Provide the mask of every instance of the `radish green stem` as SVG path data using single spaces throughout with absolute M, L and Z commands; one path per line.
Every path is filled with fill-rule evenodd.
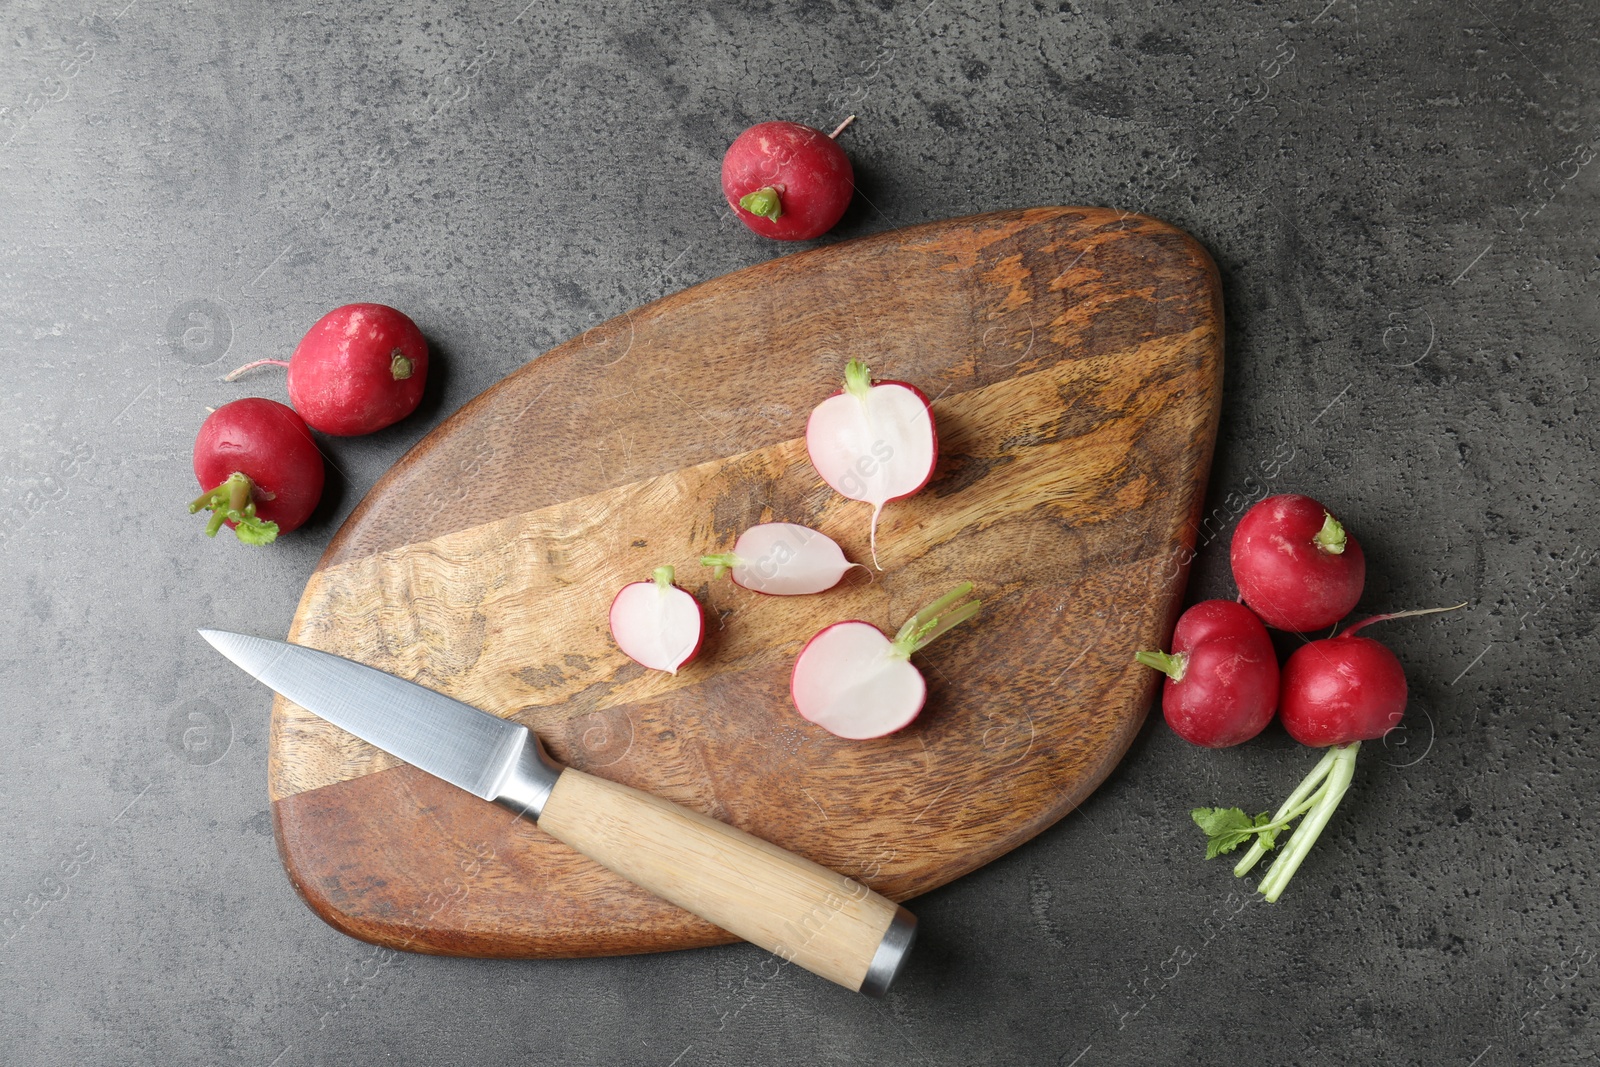
M 976 616 L 981 609 L 981 601 L 972 601 L 936 619 L 930 627 L 919 635 L 912 651 L 919 650 L 952 628 Z
M 700 561 L 702 565 L 713 568 L 713 579 L 720 579 L 730 572 L 732 568 L 743 562 L 734 552 L 721 553 L 702 555 Z
M 899 658 L 906 659 L 952 628 L 976 616 L 981 609 L 981 601 L 972 601 L 956 606 L 958 602 L 970 596 L 974 588 L 972 582 L 963 582 L 949 593 L 926 606 L 906 621 L 897 633 L 892 643 L 892 653 Z
M 922 608 L 905 623 L 897 635 L 897 638 L 906 636 L 908 632 L 937 618 L 939 613 L 970 594 L 974 588 L 972 582 L 963 582 L 944 596 Z
M 780 192 L 776 187 L 767 186 L 745 195 L 738 200 L 739 207 L 754 215 L 774 220 L 778 219 L 783 214 Z
M 1323 526 L 1313 538 L 1320 550 L 1329 554 L 1338 555 L 1345 551 L 1347 536 L 1341 523 L 1329 513 L 1325 512 L 1325 520 Z
M 1329 821 L 1353 779 L 1356 755 L 1362 743 L 1358 741 L 1342 746 L 1335 746 L 1329 750 L 1333 757 L 1333 763 L 1324 782 L 1317 792 L 1316 802 L 1294 833 L 1289 844 L 1259 884 L 1258 889 L 1269 903 L 1277 901 Z
M 1252 818 L 1240 809 L 1198 808 L 1190 812 L 1194 821 L 1208 835 L 1207 859 L 1229 852 L 1254 835 L 1252 846 L 1234 869 L 1235 876 L 1244 876 L 1274 844 L 1277 836 L 1297 819 L 1302 820 L 1278 858 L 1256 887 L 1268 903 L 1277 901 L 1326 826 L 1351 784 L 1360 741 L 1330 747 L 1269 821 L 1265 812 Z
M 675 579 L 675 569 L 671 566 L 659 566 L 652 571 L 651 578 L 663 592 L 673 587 Z
M 270 365 L 281 366 L 286 368 L 290 365 L 285 361 L 273 359 L 264 359 L 249 363 L 234 370 L 224 377 L 222 381 L 231 382 L 249 371 L 262 366 Z
M 859 360 L 852 358 L 847 364 L 845 372 L 844 383 L 845 392 L 864 401 L 872 385 L 872 378 L 869 366 Z
M 1335 756 L 1334 750 L 1330 748 L 1312 770 L 1301 782 L 1274 814 L 1271 821 L 1275 824 L 1292 818 L 1291 813 L 1310 797 L 1327 776 L 1333 765 Z M 1257 863 L 1268 849 L 1258 839 L 1234 868 L 1235 876 L 1242 877 Z
M 397 381 L 408 379 L 412 376 L 414 369 L 413 361 L 406 356 L 401 349 L 397 348 L 392 352 L 391 361 L 391 374 L 393 379 Z
M 1135 660 L 1139 663 L 1168 675 L 1174 681 L 1182 681 L 1186 670 L 1188 657 L 1185 653 L 1168 654 L 1158 651 L 1141 651 L 1136 653 Z
M 208 537 L 214 537 L 226 522 L 233 521 L 236 537 L 243 543 L 259 545 L 268 544 L 275 540 L 279 530 L 277 523 L 259 519 L 256 515 L 256 506 L 253 498 L 256 490 L 254 483 L 243 472 L 235 472 L 221 484 L 203 493 L 189 504 L 191 515 L 204 508 L 212 512 L 205 531 Z

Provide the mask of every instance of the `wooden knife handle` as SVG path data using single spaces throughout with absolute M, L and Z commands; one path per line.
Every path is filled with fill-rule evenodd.
M 638 790 L 567 768 L 562 770 L 538 818 L 538 825 L 559 840 L 638 885 L 716 925 L 842 986 L 874 995 L 884 993 L 911 948 L 916 920 L 908 911 L 853 880 L 717 820 Z

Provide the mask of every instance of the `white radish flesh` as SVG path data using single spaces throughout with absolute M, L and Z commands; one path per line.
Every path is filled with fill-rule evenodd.
M 702 556 L 701 563 L 716 568 L 715 578 L 730 573 L 734 582 L 744 588 L 770 595 L 801 595 L 822 592 L 835 586 L 849 569 L 858 565 L 849 562 L 836 542 L 820 532 L 793 523 L 765 523 L 749 528 L 740 535 L 731 552 Z
M 823 401 L 810 414 L 806 435 L 808 452 L 815 469 L 832 488 L 848 498 L 873 505 L 870 541 L 876 563 L 875 532 L 879 516 L 885 503 L 915 494 L 929 481 L 937 458 L 938 446 L 932 411 L 924 394 L 908 383 L 889 381 L 873 383 L 868 366 L 852 359 L 846 367 L 845 390 Z
M 925 681 L 916 666 L 894 654 L 892 642 L 877 627 L 862 621 L 845 621 L 830 626 L 813 637 L 797 659 L 791 683 L 792 697 L 802 716 L 842 738 L 863 739 L 885 736 L 909 724 L 922 709 L 926 692 Z
M 623 652 L 643 666 L 673 674 L 698 651 L 703 632 L 703 615 L 698 602 L 687 592 L 673 584 L 674 569 L 660 566 L 652 575 L 652 580 L 628 584 L 617 593 L 610 610 L 610 627 L 614 638 Z
M 892 641 L 872 624 L 854 619 L 834 624 L 816 634 L 797 657 L 791 680 L 791 696 L 801 716 L 842 738 L 857 740 L 884 736 L 908 725 L 919 713 L 926 698 L 926 684 L 919 670 L 909 662 L 909 657 L 952 627 L 978 614 L 979 601 L 963 602 L 973 589 L 971 583 L 963 583 L 949 594 L 923 609 L 905 623 Z

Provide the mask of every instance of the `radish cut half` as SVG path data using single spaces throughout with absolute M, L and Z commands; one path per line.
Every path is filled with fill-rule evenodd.
M 791 696 L 801 716 L 840 737 L 855 740 L 881 737 L 901 729 L 917 717 L 926 699 L 926 684 L 919 670 L 909 662 L 910 656 L 953 627 L 977 615 L 980 601 L 965 601 L 974 588 L 968 581 L 917 613 L 905 623 L 892 641 L 871 623 L 857 620 L 838 622 L 815 634 L 797 657 L 791 680 Z
M 702 565 L 713 567 L 715 579 L 730 574 L 735 584 L 756 592 L 774 595 L 801 595 L 822 592 L 835 586 L 849 569 L 859 565 L 849 562 L 836 542 L 820 532 L 793 523 L 764 523 L 749 528 L 738 537 L 732 551 L 701 556 Z
M 674 584 L 674 567 L 662 566 L 652 571 L 652 580 L 628 584 L 617 593 L 610 610 L 610 630 L 620 649 L 631 658 L 648 668 L 672 673 L 693 658 L 699 648 L 703 634 L 703 613 L 694 597 Z
M 826 482 L 844 497 L 872 504 L 870 544 L 876 566 L 876 524 L 885 503 L 915 494 L 929 482 L 939 451 L 933 413 L 925 394 L 910 384 L 897 381 L 873 382 L 868 365 L 853 359 L 846 366 L 844 390 L 820 403 L 809 416 L 806 436 L 808 453 L 815 468 Z

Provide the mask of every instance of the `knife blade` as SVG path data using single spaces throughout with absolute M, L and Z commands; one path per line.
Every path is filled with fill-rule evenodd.
M 201 635 L 235 664 L 285 698 L 427 773 L 532 820 L 551 835 L 631 881 L 714 924 L 838 984 L 876 997 L 884 994 L 902 969 L 915 937 L 916 921 L 910 912 L 855 881 L 722 822 L 647 793 L 561 766 L 549 757 L 535 734 L 522 726 L 405 679 L 340 656 L 296 644 L 213 629 L 201 629 Z

